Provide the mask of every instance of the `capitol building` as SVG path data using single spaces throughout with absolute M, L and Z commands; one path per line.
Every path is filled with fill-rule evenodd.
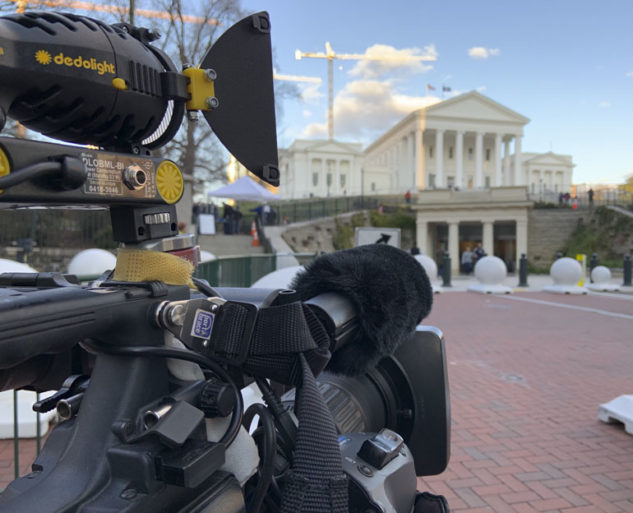
M 530 119 L 477 92 L 472 91 L 412 112 L 364 149 L 358 144 L 327 140 L 297 140 L 289 148 L 280 150 L 281 185 L 278 192 L 283 199 L 368 195 L 403 195 L 409 191 L 413 199 L 412 206 L 417 212 L 417 243 L 423 252 L 430 255 L 441 249 L 449 250 L 454 271 L 458 270 L 460 254 L 466 246 L 481 241 L 486 252 L 501 257 L 512 267 L 527 250 L 527 213 L 532 204 L 530 197 L 557 198 L 559 193 L 571 192 L 573 164 L 571 156 L 552 153 L 529 153 L 522 150 L 523 129 Z

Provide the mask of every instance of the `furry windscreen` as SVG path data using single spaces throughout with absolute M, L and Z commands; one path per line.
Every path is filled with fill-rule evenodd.
M 351 301 L 356 308 L 360 323 L 360 330 L 356 338 L 335 352 L 327 368 L 330 372 L 352 375 L 362 374 L 371 368 L 382 358 L 393 353 L 411 334 L 419 323 L 431 311 L 433 295 L 429 279 L 423 267 L 409 254 L 397 248 L 384 244 L 372 244 L 323 255 L 307 266 L 306 271 L 296 276 L 292 285 L 303 301 L 326 292 L 339 293 Z

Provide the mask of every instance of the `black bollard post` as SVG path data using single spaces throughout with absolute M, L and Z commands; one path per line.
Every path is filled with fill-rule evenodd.
M 522 253 L 519 263 L 519 282 L 518 287 L 528 287 L 527 277 L 528 275 L 528 261 L 525 253 Z
M 593 281 L 591 278 L 591 273 L 593 269 L 599 265 L 599 258 L 597 254 L 598 253 L 592 253 L 589 264 L 589 268 L 590 282 L 593 283 Z
M 623 266 L 623 286 L 632 286 L 632 263 L 630 254 L 626 254 L 624 257 Z
M 555 258 L 558 259 L 563 258 L 563 253 L 559 251 L 560 252 L 556 252 L 556 254 Z
M 451 260 L 449 252 L 445 250 L 442 265 L 442 269 L 443 287 L 451 287 Z

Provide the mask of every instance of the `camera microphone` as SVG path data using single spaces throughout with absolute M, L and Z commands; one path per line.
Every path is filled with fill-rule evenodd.
M 431 310 L 433 295 L 429 279 L 423 267 L 409 254 L 397 248 L 384 244 L 371 244 L 323 255 L 307 266 L 305 271 L 296 276 L 291 286 L 303 301 L 327 293 L 334 293 L 345 297 L 352 304 L 358 325 L 352 337 L 334 351 L 326 370 L 333 373 L 354 376 L 363 374 L 372 368 L 383 358 L 392 354 L 415 331 L 415 327 Z

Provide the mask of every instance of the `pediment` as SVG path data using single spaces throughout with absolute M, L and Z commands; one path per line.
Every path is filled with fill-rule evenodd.
M 468 93 L 446 100 L 426 108 L 427 117 L 478 120 L 526 125 L 530 119 L 477 92 L 473 91 Z
M 570 158 L 562 155 L 558 155 L 551 152 L 542 154 L 538 154 L 531 158 L 524 161 L 531 165 L 538 165 L 542 166 L 553 165 L 557 165 L 572 166 L 573 164 Z
M 319 140 L 321 141 L 315 141 L 311 144 L 305 146 L 302 150 L 306 151 L 327 153 L 350 154 L 361 154 L 361 144 L 348 144 L 330 140 L 326 141 Z

